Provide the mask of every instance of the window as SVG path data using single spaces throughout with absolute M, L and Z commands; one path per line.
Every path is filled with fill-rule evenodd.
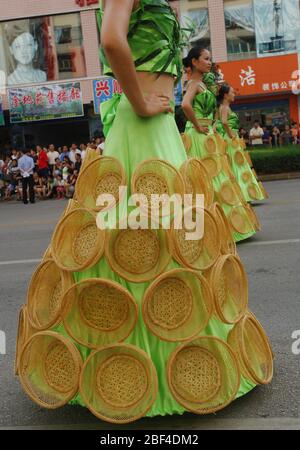
M 224 0 L 224 7 L 227 43 L 228 59 L 231 60 L 237 60 L 251 58 L 256 58 L 256 42 L 255 33 L 254 10 L 252 0 Z
M 208 0 L 182 0 L 180 3 L 182 22 L 182 26 L 189 26 L 192 20 L 194 30 L 191 37 L 190 42 L 193 47 L 200 44 L 202 48 L 203 47 L 210 49 L 210 34 L 209 23 L 208 4 Z
M 6 75 L 6 82 L 8 86 L 28 84 L 41 84 L 47 81 L 63 80 L 84 77 L 86 73 L 80 13 L 67 14 L 10 21 L 6 22 L 0 22 L 0 68 Z

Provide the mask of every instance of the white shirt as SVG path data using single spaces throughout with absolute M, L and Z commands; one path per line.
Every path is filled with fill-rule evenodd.
M 49 151 L 47 152 L 48 160 L 50 165 L 54 165 L 55 163 L 55 159 L 59 158 L 59 152 L 55 151 Z
M 260 136 L 260 137 L 252 139 L 251 140 L 252 145 L 262 145 L 263 143 L 262 137 L 263 137 L 264 132 L 262 128 L 258 127 L 259 128 L 252 128 L 250 132 L 250 136 L 251 138 L 254 136 Z
M 23 178 L 26 178 L 33 174 L 34 164 L 34 162 L 32 158 L 25 154 L 18 160 L 18 167 L 20 170 L 21 174 Z
M 74 150 L 70 150 L 69 155 L 69 157 L 72 163 L 73 162 L 75 165 L 76 159 L 75 155 L 78 154 L 82 155 L 81 154 L 81 151 L 78 149 Z

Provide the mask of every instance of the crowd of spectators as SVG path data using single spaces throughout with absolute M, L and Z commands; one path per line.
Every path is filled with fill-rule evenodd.
M 28 204 L 28 190 L 30 203 L 34 203 L 36 199 L 44 200 L 49 199 L 57 199 L 72 198 L 74 193 L 77 179 L 88 147 L 95 150 L 99 149 L 101 154 L 104 149 L 104 138 L 98 138 L 90 143 L 77 145 L 76 143 L 72 143 L 71 148 L 65 145 L 61 147 L 57 148 L 51 143 L 48 148 L 38 144 L 34 149 L 20 150 L 12 149 L 9 155 L 0 157 L 0 198 L 5 200 L 16 199 Z
M 258 148 L 261 147 L 268 147 L 272 148 L 293 145 L 300 145 L 300 125 L 295 123 L 291 126 L 286 124 L 284 128 L 280 129 L 276 126 L 272 128 L 262 127 L 258 121 L 256 121 L 250 131 L 250 132 L 243 128 L 240 129 L 240 137 L 243 137 L 248 147 Z

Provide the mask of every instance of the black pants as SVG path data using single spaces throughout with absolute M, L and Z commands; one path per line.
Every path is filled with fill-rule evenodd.
M 31 203 L 33 203 L 35 200 L 34 187 L 33 179 L 33 175 L 29 175 L 31 176 L 24 178 L 23 176 L 22 181 L 22 189 L 23 199 L 23 203 L 27 203 L 28 202 L 27 193 L 27 188 L 29 185 L 29 198 Z

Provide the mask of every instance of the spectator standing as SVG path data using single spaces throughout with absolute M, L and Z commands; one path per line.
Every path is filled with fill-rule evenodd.
M 18 157 L 18 153 L 16 149 L 12 149 L 11 160 L 17 159 Z
M 47 154 L 49 163 L 49 174 L 52 175 L 53 173 L 54 168 L 55 164 L 55 160 L 59 157 L 59 152 L 56 150 L 54 145 L 52 144 L 49 145 L 49 150 Z
M 284 130 L 281 134 L 280 136 L 281 140 L 281 145 L 286 146 L 291 144 L 292 142 L 292 135 L 291 130 L 289 125 L 286 125 Z
M 272 142 L 272 146 L 275 147 L 279 147 L 280 145 L 280 131 L 278 127 L 276 126 L 274 126 L 271 134 Z
M 300 136 L 300 132 L 299 125 L 295 124 L 294 124 L 291 131 L 292 133 L 292 141 L 293 145 L 300 143 L 300 139 L 299 141 Z
M 43 177 L 48 178 L 48 173 L 49 169 L 48 164 L 48 157 L 46 152 L 44 148 L 43 148 L 39 145 L 36 146 L 36 147 L 38 155 L 38 172 L 40 177 Z
M 258 121 L 257 120 L 254 124 L 254 126 L 250 131 L 250 136 L 249 134 L 250 140 L 250 142 L 253 147 L 258 147 L 263 145 L 263 136 L 264 132 L 260 125 Z
M 76 154 L 76 160 L 74 166 L 74 168 L 79 174 L 80 170 L 82 164 L 82 160 L 81 156 L 82 155 Z
M 267 146 L 271 147 L 272 145 L 272 139 L 270 131 L 266 128 L 268 127 L 263 127 L 263 131 L 264 133 L 262 139 L 263 139 L 263 143 L 266 147 Z
M 77 147 L 76 143 L 72 143 L 69 154 L 69 157 L 72 163 L 75 164 L 76 160 L 76 154 L 82 155 L 81 154 L 81 152 Z
M 22 188 L 23 202 L 24 204 L 28 204 L 27 190 L 27 187 L 29 187 L 29 195 L 30 203 L 35 203 L 35 198 L 33 182 L 33 176 L 34 162 L 32 158 L 25 153 L 25 151 L 21 151 L 22 155 L 18 162 L 18 164 L 22 178 Z
M 69 151 L 67 146 L 65 144 L 62 149 L 62 154 L 61 152 L 60 158 L 61 162 L 63 162 L 65 157 L 69 157 Z

